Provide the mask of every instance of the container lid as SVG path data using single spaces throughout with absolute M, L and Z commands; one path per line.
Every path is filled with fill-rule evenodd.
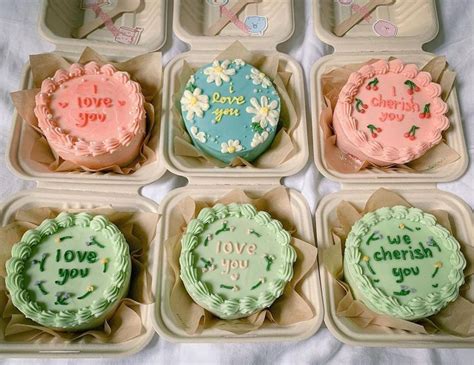
M 40 34 L 47 40 L 56 45 L 57 51 L 76 54 L 86 47 L 100 49 L 101 53 L 107 56 L 114 56 L 118 58 L 129 58 L 133 56 L 158 50 L 165 44 L 167 27 L 167 0 L 141 0 L 138 9 L 134 12 L 124 13 L 117 17 L 113 17 L 113 21 L 107 26 L 103 26 L 81 39 L 73 38 L 71 34 L 74 30 L 87 22 L 92 21 L 97 17 L 93 9 L 84 9 L 91 4 L 97 4 L 101 16 L 113 11 L 118 0 L 98 0 L 62 1 L 42 0 L 40 9 L 38 25 Z
M 354 13 L 363 13 L 365 6 L 374 1 L 364 0 L 337 0 L 331 1 L 313 0 L 313 14 L 315 31 L 318 37 L 326 43 L 334 47 L 336 52 L 358 52 L 412 50 L 420 50 L 423 44 L 435 38 L 439 30 L 439 26 L 435 0 L 422 0 L 414 1 L 394 0 L 393 4 L 379 6 L 343 36 L 339 37 L 334 32 L 334 27 L 347 19 Z
M 180 39 L 189 44 L 193 50 L 200 49 L 206 49 L 219 50 L 224 49 L 237 40 L 244 44 L 247 48 L 263 50 L 268 49 L 275 49 L 278 44 L 283 42 L 291 37 L 294 31 L 294 9 L 293 0 L 248 0 L 248 4 L 239 12 L 233 11 L 246 0 L 205 0 L 201 1 L 191 0 L 176 0 L 174 9 L 173 30 Z M 213 26 L 222 19 L 234 18 L 224 28 L 215 35 L 210 31 Z

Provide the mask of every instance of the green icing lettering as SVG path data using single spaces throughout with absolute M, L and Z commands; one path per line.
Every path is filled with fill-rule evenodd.
M 392 239 L 391 236 L 387 236 L 387 238 L 389 242 L 389 244 L 397 244 L 397 245 L 401 243 L 401 239 L 399 235 L 396 236 L 396 237 Z
M 98 258 L 97 257 L 97 253 L 94 251 L 89 251 L 87 254 L 86 258 L 87 262 L 92 264 L 96 262 Z
M 62 281 L 57 280 L 54 282 L 58 285 L 63 285 L 68 281 L 69 277 L 69 270 L 67 269 L 59 268 L 58 273 L 60 277 L 61 279 L 62 277 Z
M 403 241 L 407 244 L 411 244 L 411 238 L 407 235 L 403 235 Z
M 67 250 L 64 255 L 64 258 L 66 262 L 70 262 L 74 260 L 75 259 L 75 255 L 73 251 L 69 250 Z
M 367 245 L 371 244 L 370 243 L 370 242 L 380 240 L 383 236 L 379 233 L 381 232 L 376 231 L 374 232 L 373 232 L 366 242 Z
M 422 251 L 425 258 L 429 258 L 428 257 L 432 258 L 433 256 L 431 249 L 427 248 L 426 249 L 424 245 L 422 244 L 424 243 L 419 242 L 419 245 Z
M 392 268 L 392 272 L 393 276 L 395 276 L 397 284 L 398 283 L 402 283 L 405 279 L 407 277 L 412 275 L 416 276 L 420 274 L 420 270 L 418 266 L 415 267 L 405 268 Z

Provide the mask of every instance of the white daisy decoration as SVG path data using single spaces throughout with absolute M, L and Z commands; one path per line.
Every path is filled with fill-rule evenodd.
M 241 67 L 245 65 L 245 62 L 241 59 L 235 59 L 233 62 L 236 66 Z
M 221 144 L 221 152 L 224 153 L 230 153 L 230 154 L 241 151 L 243 148 L 241 145 L 239 140 L 234 140 L 230 139 L 226 144 L 225 142 Z
M 218 86 L 222 86 L 222 82 L 230 82 L 230 76 L 234 75 L 236 71 L 232 68 L 228 68 L 230 61 L 228 60 L 222 61 L 222 63 L 216 60 L 212 64 L 212 65 L 204 70 L 204 74 L 209 77 L 207 77 L 207 83 L 214 83 Z
M 257 99 L 253 97 L 250 100 L 251 107 L 246 107 L 246 112 L 255 115 L 252 119 L 252 123 L 259 123 L 262 128 L 266 128 L 269 123 L 273 128 L 278 124 L 279 112 L 277 109 L 278 107 L 278 103 L 275 99 L 269 103 L 267 96 L 262 96 L 259 103 Z
M 271 86 L 273 84 L 270 80 L 266 75 L 255 68 L 252 68 L 251 71 L 250 77 L 252 80 L 254 85 L 260 85 L 265 89 Z
M 206 135 L 203 131 L 199 132 L 198 128 L 196 126 L 192 126 L 191 128 L 191 132 L 195 139 L 202 143 L 206 143 Z
M 251 142 L 251 147 L 254 148 L 263 143 L 268 139 L 269 135 L 270 134 L 266 131 L 263 131 L 261 134 L 257 133 L 255 133 L 253 138 Z
M 182 106 L 183 110 L 187 112 L 186 119 L 191 121 L 195 115 L 200 118 L 204 117 L 203 116 L 203 112 L 209 110 L 209 98 L 207 95 L 201 94 L 201 89 L 197 88 L 192 92 L 188 90 L 185 90 L 183 95 L 180 101 Z

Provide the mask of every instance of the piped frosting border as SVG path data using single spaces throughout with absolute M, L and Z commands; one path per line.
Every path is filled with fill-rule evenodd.
M 427 151 L 442 140 L 442 132 L 449 128 L 450 122 L 445 115 L 448 110 L 448 106 L 440 97 L 442 90 L 440 85 L 433 82 L 430 73 L 419 70 L 415 64 L 405 64 L 399 59 L 389 61 L 379 60 L 372 64 L 365 65 L 359 70 L 351 74 L 346 84 L 341 91 L 339 97 L 336 108 L 337 117 L 345 135 L 354 146 L 367 156 L 371 156 L 395 164 L 404 164 L 420 157 Z M 375 140 L 368 138 L 366 132 L 358 130 L 358 120 L 352 116 L 354 109 L 354 99 L 367 79 L 371 79 L 377 75 L 386 74 L 390 72 L 398 73 L 414 81 L 419 86 L 427 89 L 431 100 L 431 119 L 435 126 L 429 140 L 420 141 L 407 148 L 397 148 L 384 146 Z
M 383 312 L 394 317 L 410 320 L 428 317 L 436 313 L 458 297 L 460 287 L 464 282 L 463 271 L 466 265 L 465 259 L 461 253 L 459 243 L 446 228 L 438 224 L 436 217 L 417 208 L 409 208 L 402 206 L 396 206 L 391 208 L 385 207 L 366 214 L 354 224 L 345 242 L 344 263 L 345 274 L 350 277 L 352 282 L 357 286 L 357 290 L 363 295 L 365 304 L 370 308 L 378 312 Z M 361 237 L 367 233 L 371 228 L 380 222 L 392 219 L 405 219 L 429 227 L 434 236 L 439 238 L 442 245 L 451 252 L 450 261 L 452 269 L 448 276 L 448 283 L 434 292 L 425 297 L 415 297 L 404 305 L 400 304 L 396 297 L 387 295 L 373 285 L 369 277 L 365 275 L 361 262 L 362 253 L 359 249 L 362 242 Z
M 278 298 L 282 295 L 285 287 L 293 276 L 293 265 L 297 258 L 296 252 L 290 243 L 291 237 L 278 220 L 272 219 L 269 213 L 262 211 L 258 211 L 250 204 L 242 204 L 232 203 L 228 205 L 218 204 L 211 208 L 205 208 L 200 211 L 197 218 L 190 221 L 181 240 L 182 249 L 179 260 L 180 264 L 180 276 L 188 292 L 198 304 L 204 305 L 212 311 L 220 314 L 223 319 L 241 315 L 246 316 L 268 307 Z M 220 295 L 212 293 L 206 285 L 198 279 L 198 271 L 194 264 L 193 250 L 198 244 L 199 240 L 198 236 L 203 230 L 205 225 L 213 222 L 218 219 L 224 219 L 228 217 L 238 217 L 243 216 L 249 219 L 253 219 L 257 224 L 265 226 L 275 234 L 275 241 L 283 247 L 282 254 L 284 265 L 280 271 L 281 278 L 268 282 L 269 290 L 261 292 L 257 299 L 249 295 L 239 299 L 225 299 Z
M 87 213 L 72 214 L 62 211 L 56 218 L 43 221 L 37 228 L 29 230 L 23 235 L 21 241 L 15 244 L 12 249 L 12 257 L 7 261 L 6 266 L 7 275 L 6 280 L 6 285 L 14 305 L 18 309 L 27 317 L 44 326 L 55 328 L 72 328 L 80 326 L 91 320 L 105 315 L 116 303 L 120 298 L 124 287 L 130 278 L 131 261 L 128 244 L 119 229 L 105 217 L 100 215 L 93 216 Z M 89 306 L 76 310 L 66 310 L 62 311 L 44 310 L 41 304 L 30 299 L 30 295 L 24 284 L 25 280 L 23 274 L 26 262 L 30 257 L 33 247 L 40 243 L 44 237 L 52 235 L 62 228 L 76 226 L 89 227 L 95 232 L 103 231 L 115 248 L 115 272 L 111 280 L 111 285 L 103 290 L 103 298 L 96 300 Z
M 59 152 L 63 151 L 68 153 L 72 153 L 77 156 L 96 156 L 117 151 L 119 148 L 128 146 L 137 135 L 146 133 L 141 128 L 140 123 L 145 119 L 146 115 L 144 107 L 145 99 L 141 91 L 140 85 L 136 82 L 130 79 L 130 75 L 126 72 L 119 71 L 111 64 L 100 65 L 93 61 L 83 65 L 75 63 L 70 66 L 68 70 L 62 69 L 57 70 L 54 76 L 43 80 L 40 91 L 35 98 L 36 104 L 34 111 L 39 123 L 39 126 L 50 144 Z M 49 107 L 49 98 L 63 83 L 73 78 L 78 78 L 87 75 L 97 75 L 99 74 L 106 76 L 113 77 L 123 83 L 129 92 L 130 97 L 133 103 L 134 103 L 130 117 L 130 122 L 126 128 L 120 130 L 118 138 L 112 137 L 100 142 L 92 141 L 87 141 L 72 135 L 56 125 L 54 117 Z

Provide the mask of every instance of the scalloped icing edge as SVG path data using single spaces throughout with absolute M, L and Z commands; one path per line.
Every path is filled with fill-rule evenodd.
M 197 304 L 208 310 L 223 319 L 235 319 L 247 317 L 256 312 L 272 305 L 274 301 L 282 295 L 285 287 L 291 280 L 293 276 L 293 265 L 297 258 L 296 252 L 291 245 L 291 236 L 287 231 L 283 229 L 280 221 L 271 218 L 267 212 L 263 211 L 257 211 L 253 205 L 249 204 L 242 204 L 232 203 L 228 205 L 218 204 L 211 208 L 204 208 L 198 215 L 198 217 L 190 221 L 181 240 L 182 246 L 180 257 L 180 275 L 187 292 Z M 210 292 L 206 285 L 197 279 L 197 272 L 193 264 L 192 260 L 186 260 L 185 254 L 193 251 L 193 247 L 185 248 L 183 242 L 186 238 L 190 240 L 195 239 L 197 243 L 197 238 L 200 232 L 195 234 L 191 232 L 200 226 L 200 227 L 213 222 L 217 219 L 223 219 L 227 217 L 239 215 L 252 219 L 259 215 L 268 222 L 264 223 L 256 222 L 262 225 L 271 224 L 279 228 L 274 236 L 280 235 L 284 238 L 284 242 L 279 242 L 283 246 L 287 246 L 287 257 L 285 257 L 285 266 L 281 270 L 289 274 L 285 277 L 289 280 L 280 279 L 269 282 L 269 286 L 277 290 L 274 292 L 266 291 L 260 292 L 258 300 L 251 296 L 247 296 L 239 299 L 224 299 L 219 295 Z
M 439 224 L 434 216 L 417 208 L 409 208 L 402 206 L 395 206 L 391 208 L 385 207 L 365 215 L 353 225 L 345 243 L 344 260 L 344 271 L 347 282 L 352 281 L 358 290 L 360 298 L 370 309 L 378 313 L 386 314 L 400 319 L 411 320 L 425 318 L 437 313 L 443 308 L 458 297 L 460 287 L 464 282 L 463 270 L 466 266 L 466 261 L 460 250 L 459 242 L 454 238 L 448 230 Z M 392 218 L 405 219 L 415 222 L 420 222 L 436 231 L 432 233 L 440 238 L 440 242 L 448 251 L 452 251 L 445 244 L 447 238 L 456 247 L 456 251 L 451 253 L 451 260 L 454 254 L 458 265 L 454 265 L 448 277 L 449 283 L 440 288 L 436 293 L 431 293 L 426 298 L 415 297 L 406 304 L 400 304 L 397 298 L 385 294 L 374 286 L 370 278 L 362 273 L 363 269 L 356 257 L 351 254 L 352 248 L 357 252 L 355 256 L 361 256 L 359 235 L 355 234 L 371 227 L 383 220 L 387 220 Z M 384 311 L 380 309 L 380 302 L 385 302 L 390 310 Z M 368 282 L 368 287 L 362 288 L 361 283 Z M 441 292 L 451 294 L 442 298 Z M 355 264 L 349 264 L 347 260 L 352 260 Z M 381 217 L 381 211 L 388 212 Z
M 428 72 L 420 71 L 415 64 L 405 64 L 399 59 L 395 59 L 390 61 L 380 60 L 372 64 L 365 65 L 350 75 L 347 82 L 341 91 L 336 105 L 335 112 L 345 136 L 353 146 L 359 149 L 365 156 L 374 158 L 383 161 L 388 164 L 404 164 L 414 160 L 420 157 L 430 149 L 441 142 L 442 138 L 442 133 L 449 128 L 450 124 L 449 120 L 445 115 L 448 110 L 448 106 L 440 97 L 442 91 L 440 85 L 431 81 L 432 77 Z M 439 126 L 433 131 L 431 140 L 427 141 L 419 142 L 413 147 L 398 149 L 390 147 L 388 148 L 377 142 L 368 140 L 365 134 L 357 129 L 356 119 L 352 115 L 354 99 L 358 91 L 365 81 L 376 75 L 385 74 L 390 72 L 399 73 L 411 79 L 416 79 L 417 83 L 426 88 L 431 88 L 433 92 L 431 96 L 434 104 L 439 105 L 438 111 L 432 114 L 440 120 Z
M 44 220 L 37 228 L 26 231 L 21 240 L 12 247 L 12 256 L 6 263 L 6 270 L 7 274 L 5 282 L 14 306 L 28 318 L 46 327 L 64 330 L 89 329 L 88 322 L 94 323 L 99 319 L 106 319 L 107 315 L 113 310 L 127 291 L 131 275 L 131 260 L 128 244 L 119 229 L 105 217 L 101 215 L 93 216 L 87 213 L 80 213 L 76 214 L 62 212 L 56 218 Z M 96 231 L 105 230 L 105 234 L 116 246 L 115 252 L 126 257 L 117 267 L 112 278 L 112 285 L 102 291 L 110 293 L 109 297 L 96 300 L 89 306 L 76 310 L 55 311 L 42 309 L 42 305 L 29 299 L 28 291 L 16 283 L 22 284 L 24 280 L 22 273 L 26 262 L 30 255 L 19 255 L 24 247 L 31 253 L 31 248 L 40 243 L 43 237 L 52 235 L 62 228 L 74 226 L 90 227 Z M 114 278 L 118 273 L 126 273 L 120 278 Z M 91 308 L 95 307 L 93 313 Z
M 49 142 L 56 150 L 74 154 L 79 157 L 93 157 L 117 151 L 121 147 L 127 147 L 136 136 L 146 133 L 139 125 L 145 122 L 146 114 L 144 107 L 145 99 L 141 92 L 141 88 L 139 84 L 131 79 L 129 73 L 117 70 L 112 64 L 105 64 L 101 66 L 97 63 L 92 61 L 83 65 L 76 63 L 72 64 L 68 70 L 62 69 L 58 69 L 53 77 L 43 80 L 40 91 L 35 98 L 36 106 L 35 104 L 34 112 L 38 120 L 38 125 Z M 131 120 L 127 129 L 121 130 L 119 138 L 112 137 L 100 142 L 93 141 L 89 142 L 72 135 L 57 126 L 54 121 L 53 116 L 49 107 L 49 98 L 54 91 L 63 83 L 73 78 L 77 78 L 86 75 L 96 75 L 98 74 L 113 77 L 120 81 L 129 89 L 132 100 L 135 101 L 134 114 L 129 116 Z

